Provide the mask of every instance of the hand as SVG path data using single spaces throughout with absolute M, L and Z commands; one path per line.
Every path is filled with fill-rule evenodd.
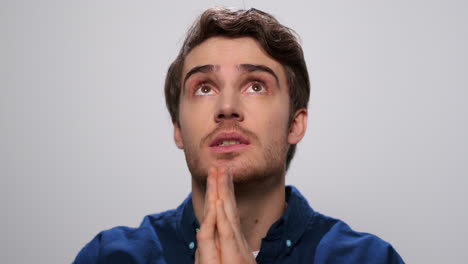
M 248 244 L 241 231 L 240 220 L 238 215 L 234 192 L 234 186 L 231 176 L 225 168 L 215 169 L 217 168 L 210 168 L 207 183 L 205 199 L 205 207 L 204 218 L 197 236 L 197 242 L 198 246 L 195 258 L 195 264 L 243 264 L 256 263 Z

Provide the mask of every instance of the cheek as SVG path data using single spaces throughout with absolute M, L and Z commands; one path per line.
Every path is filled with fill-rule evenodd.
M 279 125 L 277 124 L 286 122 L 289 117 L 289 101 L 286 96 L 278 94 L 279 95 L 274 96 L 259 98 L 252 97 L 248 98 L 244 101 L 245 105 L 249 110 L 249 113 L 256 116 L 256 118 L 265 119 L 269 121 L 268 123 Z
M 179 111 L 179 116 L 183 133 L 187 139 L 187 137 L 194 138 L 202 136 L 206 134 L 206 130 L 210 127 L 211 122 L 209 122 L 213 120 L 213 115 L 212 104 L 208 103 L 199 102 L 195 103 L 189 102 L 191 103 L 181 103 Z
M 287 129 L 289 114 L 289 109 L 276 104 L 274 105 L 256 105 L 251 107 L 246 115 L 251 121 L 254 127 L 260 132 L 265 134 L 274 135 L 280 135 L 284 134 Z

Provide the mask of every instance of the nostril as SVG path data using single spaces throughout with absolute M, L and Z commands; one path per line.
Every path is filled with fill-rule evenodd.
M 238 113 L 231 113 L 229 114 L 221 113 L 217 115 L 216 120 L 218 122 L 222 120 L 234 120 L 241 121 L 242 119 L 241 115 Z

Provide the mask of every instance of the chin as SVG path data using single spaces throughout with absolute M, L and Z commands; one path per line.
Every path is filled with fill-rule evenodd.
M 200 185 L 206 184 L 206 180 L 208 176 L 208 169 L 211 167 L 225 167 L 232 174 L 234 183 L 238 187 L 245 186 L 245 187 L 253 185 L 257 186 L 267 184 L 271 184 L 280 180 L 281 180 L 285 173 L 285 156 L 283 160 L 281 155 L 269 153 L 270 155 L 244 155 L 238 155 L 238 153 L 225 153 L 211 159 L 202 159 L 197 156 L 189 156 L 192 158 L 187 160 L 188 166 L 192 176 L 193 180 L 197 181 Z M 208 162 L 199 162 L 202 160 L 206 160 Z
M 238 186 L 247 184 L 252 183 L 258 183 L 266 181 L 271 177 L 275 178 L 275 175 L 281 175 L 283 174 L 281 166 L 275 166 L 278 164 L 269 164 L 264 161 L 255 161 L 239 161 L 223 162 L 222 166 L 226 167 L 231 175 L 232 175 L 234 184 Z

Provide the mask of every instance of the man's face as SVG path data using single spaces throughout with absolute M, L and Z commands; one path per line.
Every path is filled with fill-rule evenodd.
M 180 127 L 174 123 L 174 136 L 177 146 L 184 150 L 189 169 L 195 180 L 205 181 L 209 167 L 228 167 L 236 182 L 255 181 L 272 174 L 283 175 L 285 171 L 285 160 L 289 144 L 295 144 L 301 139 L 291 138 L 288 124 L 289 110 L 289 96 L 285 73 L 282 65 L 269 56 L 253 38 L 238 38 L 234 39 L 214 37 L 205 41 L 193 49 L 187 56 L 184 62 L 179 110 Z

